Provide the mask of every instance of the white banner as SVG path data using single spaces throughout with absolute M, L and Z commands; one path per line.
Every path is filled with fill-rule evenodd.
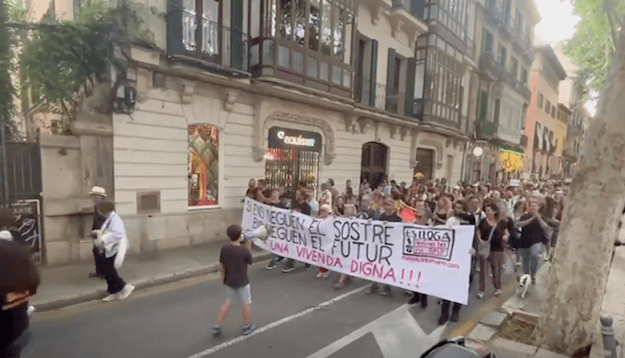
M 275 254 L 359 278 L 378 282 L 464 304 L 468 302 L 469 281 L 471 257 L 469 252 L 472 246 L 474 226 L 440 227 L 428 227 L 405 223 L 395 223 L 347 218 L 333 218 L 319 219 L 291 211 L 272 207 L 247 198 L 244 206 L 242 226 L 245 230 L 265 225 L 270 234 L 266 241 L 254 240 L 256 245 Z

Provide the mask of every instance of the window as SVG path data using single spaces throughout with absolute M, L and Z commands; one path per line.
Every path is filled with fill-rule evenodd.
M 467 18 L 467 0 L 448 0 L 444 1 L 434 0 L 425 0 L 424 19 L 429 22 L 435 22 L 449 30 L 458 38 L 464 41 L 466 32 Z M 420 3 L 414 1 L 411 3 Z
M 527 88 L 528 84 L 528 70 L 526 68 L 522 68 L 521 73 L 521 81 Z
M 498 62 L 502 69 L 506 67 L 507 59 L 507 51 L 506 47 L 500 44 L 499 46 L 498 61 Z
M 500 122 L 500 117 L 501 101 L 500 99 L 496 99 L 494 105 L 494 116 L 493 121 L 495 124 L 499 124 Z
M 510 69 L 512 77 L 514 80 L 518 80 L 518 74 L 519 74 L 518 70 L 519 64 L 518 60 L 514 57 L 511 57 L 511 67 Z
M 478 120 L 482 122 L 484 122 L 488 120 L 487 116 L 488 112 L 488 108 L 489 98 L 488 93 L 485 91 L 480 91 L 478 102 Z
M 494 50 L 494 38 L 493 34 L 488 31 L 489 30 L 484 29 L 483 44 L 483 52 L 493 54 Z
M 274 74 L 278 77 L 301 84 L 308 84 L 318 89 L 321 83 L 328 86 L 326 90 L 345 95 L 351 95 L 353 71 L 351 67 L 355 20 L 355 0 L 260 0 L 262 5 L 259 13 L 249 11 L 249 23 L 261 28 L 260 35 L 254 36 L 257 32 L 253 28 L 250 51 L 253 61 L 249 71 L 256 76 Z M 254 18 L 261 16 L 260 25 Z M 277 27 L 277 34 L 272 28 Z
M 456 127 L 460 127 L 461 94 L 463 83 L 464 68 L 461 53 L 440 37 L 434 34 L 429 34 L 418 38 L 416 64 L 419 69 L 420 64 L 425 63 L 425 70 L 423 90 L 424 105 L 423 112 L 423 117 L 436 117 L 440 120 Z M 418 79 L 420 74 L 416 73 Z M 427 37 L 427 41 L 422 40 Z
M 550 114 L 551 108 L 551 102 L 547 100 L 544 109 L 548 116 Z
M 556 107 L 555 105 L 551 107 L 551 117 L 555 119 L 556 117 Z
M 215 127 L 205 124 L 192 124 L 188 126 L 188 141 L 189 149 L 188 162 L 188 178 L 189 182 L 188 197 L 188 207 L 214 206 L 218 205 L 219 159 L 219 135 L 218 131 Z
M 168 52 L 177 55 L 188 55 L 219 63 L 221 58 L 224 64 L 230 65 L 229 60 L 229 52 L 226 51 L 226 44 L 221 41 L 219 34 L 222 31 L 230 31 L 223 28 L 220 22 L 219 2 L 214 0 L 181 0 L 181 7 L 173 8 L 167 19 L 168 25 L 168 37 L 172 39 L 168 41 Z M 244 45 L 240 43 L 241 38 L 237 38 L 237 42 L 228 45 L 233 45 L 237 48 L 229 48 L 229 51 L 241 51 Z M 237 30 L 242 34 L 234 37 L 243 37 L 242 31 L 247 29 L 241 28 Z
M 544 98 L 543 94 L 539 92 L 537 98 L 537 104 L 538 108 L 542 109 L 543 108 Z

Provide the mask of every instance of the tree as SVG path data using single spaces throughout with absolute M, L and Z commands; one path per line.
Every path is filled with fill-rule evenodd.
M 577 27 L 575 35 L 563 48 L 563 53 L 582 69 L 577 75 L 577 85 L 583 89 L 587 88 L 598 93 L 604 88 L 607 73 L 616 48 L 618 26 L 622 26 L 622 19 L 625 12 L 625 2 L 610 0 L 574 0 L 574 12 L 582 17 Z
M 124 74 L 127 66 L 126 60 L 115 55 L 117 49 L 123 54 L 125 48 L 141 35 L 139 18 L 133 8 L 124 3 L 112 9 L 105 1 L 99 0 L 83 1 L 73 21 L 59 21 L 48 19 L 38 23 L 26 23 L 24 18 L 15 18 L 8 26 L 21 31 L 20 48 L 21 52 L 16 71 L 19 73 L 19 92 L 22 99 L 24 116 L 30 116 L 39 113 L 55 113 L 61 116 L 64 127 L 75 119 L 80 105 L 84 99 L 91 96 L 96 86 L 109 83 L 111 71 Z M 105 105 L 98 109 L 104 113 L 108 112 L 109 106 Z
M 618 228 L 625 204 L 625 119 L 622 115 L 625 111 L 625 68 L 625 30 L 620 26 L 620 39 L 614 42 L 615 55 L 609 70 L 605 87 L 601 95 L 596 118 L 591 122 L 581 158 L 573 182 L 564 212 L 557 244 L 548 283 L 548 293 L 543 304 L 536 334 L 537 341 L 552 350 L 570 355 L 591 345 L 597 329 L 615 241 L 618 234 Z M 589 6 L 599 1 L 577 0 L 576 6 Z M 604 35 L 616 39 L 617 28 L 610 27 Z M 593 44 L 589 42 L 587 48 L 593 48 Z
M 13 96 L 14 90 L 11 83 L 11 72 L 12 68 L 11 55 L 11 34 L 6 24 L 8 21 L 9 6 L 6 0 L 0 0 L 0 124 L 6 123 L 10 121 L 13 108 Z

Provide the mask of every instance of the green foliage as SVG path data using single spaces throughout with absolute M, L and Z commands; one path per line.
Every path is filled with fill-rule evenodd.
M 76 14 L 75 20 L 44 24 L 33 25 L 31 35 L 25 43 L 20 63 L 22 93 L 29 93 L 30 108 L 37 111 L 52 111 L 62 114 L 65 120 L 73 120 L 79 104 L 83 98 L 90 96 L 94 86 L 108 80 L 108 74 L 112 67 L 124 70 L 125 63 L 114 56 L 116 46 L 127 46 L 131 38 L 128 24 L 139 24 L 135 14 L 128 6 L 109 8 L 105 2 L 98 0 L 85 3 Z
M 12 68 L 11 57 L 11 39 L 12 37 L 10 31 L 6 25 L 7 21 L 8 7 L 7 0 L 0 0 L 0 124 L 10 121 L 13 107 L 13 96 L 14 90 L 11 83 L 10 76 Z
M 615 51 L 617 24 L 621 22 L 625 13 L 625 3 L 621 0 L 574 0 L 574 12 L 581 17 L 574 36 L 563 48 L 565 54 L 570 57 L 573 62 L 581 68 L 577 76 L 577 85 L 582 88 L 587 88 L 599 92 L 603 90 L 608 69 Z
M 8 17 L 9 21 L 14 22 L 24 22 L 27 20 L 27 16 L 28 12 L 25 7 L 23 0 L 16 0 L 18 1 L 12 2 L 7 3 L 8 13 Z

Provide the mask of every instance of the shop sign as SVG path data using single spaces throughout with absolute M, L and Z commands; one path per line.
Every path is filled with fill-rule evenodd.
M 503 170 L 509 173 L 518 171 L 522 169 L 523 165 L 523 154 L 518 152 L 513 151 L 500 148 L 500 160 L 501 166 Z
M 268 144 L 270 148 L 300 150 L 319 152 L 321 151 L 322 139 L 320 134 L 314 132 L 294 130 L 292 129 L 277 127 L 273 127 L 269 129 Z

